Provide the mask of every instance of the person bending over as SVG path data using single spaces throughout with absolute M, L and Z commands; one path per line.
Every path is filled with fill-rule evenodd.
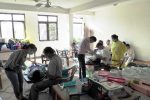
M 30 44 L 28 45 L 24 45 L 22 48 L 22 49 L 15 51 L 12 53 L 4 66 L 5 70 L 5 72 L 13 87 L 14 93 L 17 99 L 18 100 L 26 100 L 25 96 L 24 98 L 23 95 L 23 79 L 22 68 L 23 64 L 25 67 L 25 64 L 24 63 L 27 57 L 27 54 L 32 54 L 36 52 L 37 50 L 36 46 L 34 44 Z
M 79 67 L 80 67 L 79 72 L 79 76 L 80 80 L 82 75 L 83 78 L 86 78 L 86 73 L 85 60 L 85 53 L 91 52 L 92 51 L 90 47 L 90 43 L 96 42 L 96 40 L 97 40 L 95 36 L 93 36 L 83 39 L 81 43 L 80 44 L 78 54 Z

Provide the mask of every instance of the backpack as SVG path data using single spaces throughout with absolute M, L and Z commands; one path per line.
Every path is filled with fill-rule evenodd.
M 27 75 L 30 80 L 34 83 L 38 82 L 42 80 L 43 80 L 46 75 L 46 65 L 38 64 L 34 64 L 30 66 L 29 69 L 28 74 Z

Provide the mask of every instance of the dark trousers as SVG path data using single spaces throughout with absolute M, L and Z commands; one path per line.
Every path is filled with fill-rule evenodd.
M 18 99 L 23 96 L 23 78 L 22 71 L 17 72 L 13 71 L 7 71 L 5 70 L 7 76 L 11 83 L 13 87 L 14 93 L 17 99 Z
M 78 54 L 79 68 L 79 77 L 81 80 L 81 77 L 86 78 L 86 72 L 85 59 L 85 55 L 83 54 Z
M 47 88 L 52 86 L 53 85 L 57 84 L 55 81 L 47 79 L 44 80 L 36 83 L 34 83 L 31 87 L 31 88 L 29 96 L 29 100 L 38 100 L 38 96 L 39 92 Z

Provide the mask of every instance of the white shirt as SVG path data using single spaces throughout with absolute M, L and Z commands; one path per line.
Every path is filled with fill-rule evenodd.
M 98 49 L 96 53 L 98 57 L 99 56 L 101 58 L 107 58 L 105 60 L 101 59 L 101 63 L 104 63 L 105 65 L 110 64 L 111 55 L 110 51 L 105 48 L 101 49 L 102 50 Z
M 54 55 L 50 60 L 48 68 L 48 73 L 49 75 L 62 77 L 62 62 L 61 58 L 57 55 Z
M 78 54 L 84 54 L 89 52 L 87 51 L 91 51 L 90 46 L 90 38 L 86 38 L 84 39 L 83 39 L 79 46 L 79 49 Z
M 124 55 L 126 56 L 124 57 L 130 57 L 134 59 L 135 58 L 135 54 L 133 48 L 129 47 L 131 48 L 127 49 L 127 50 Z

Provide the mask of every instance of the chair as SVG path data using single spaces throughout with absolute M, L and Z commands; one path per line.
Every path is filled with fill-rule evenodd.
M 69 76 L 68 74 L 68 77 L 64 77 L 60 79 L 59 78 L 59 83 L 57 84 L 60 84 L 64 82 L 68 82 L 73 80 L 74 76 L 75 72 L 76 74 L 77 68 L 78 67 L 74 66 L 72 67 L 67 69 L 64 71 L 68 72 Z M 49 93 L 52 93 L 53 96 L 52 86 L 50 86 L 49 89 Z M 55 85 L 56 85 L 56 84 L 55 83 Z
M 72 81 L 74 77 L 75 72 L 76 74 L 77 68 L 78 67 L 74 66 L 73 67 L 66 69 L 66 73 L 67 71 L 69 75 L 67 76 L 69 77 L 64 77 L 60 79 L 61 82 L 65 82 Z
M 49 61 L 43 54 L 41 56 L 42 64 L 45 62 L 46 65 L 48 60 Z
M 56 49 L 56 54 L 62 58 L 65 58 L 66 59 L 66 63 L 68 67 L 69 65 L 69 55 L 68 57 L 69 51 L 67 50 L 60 50 Z

